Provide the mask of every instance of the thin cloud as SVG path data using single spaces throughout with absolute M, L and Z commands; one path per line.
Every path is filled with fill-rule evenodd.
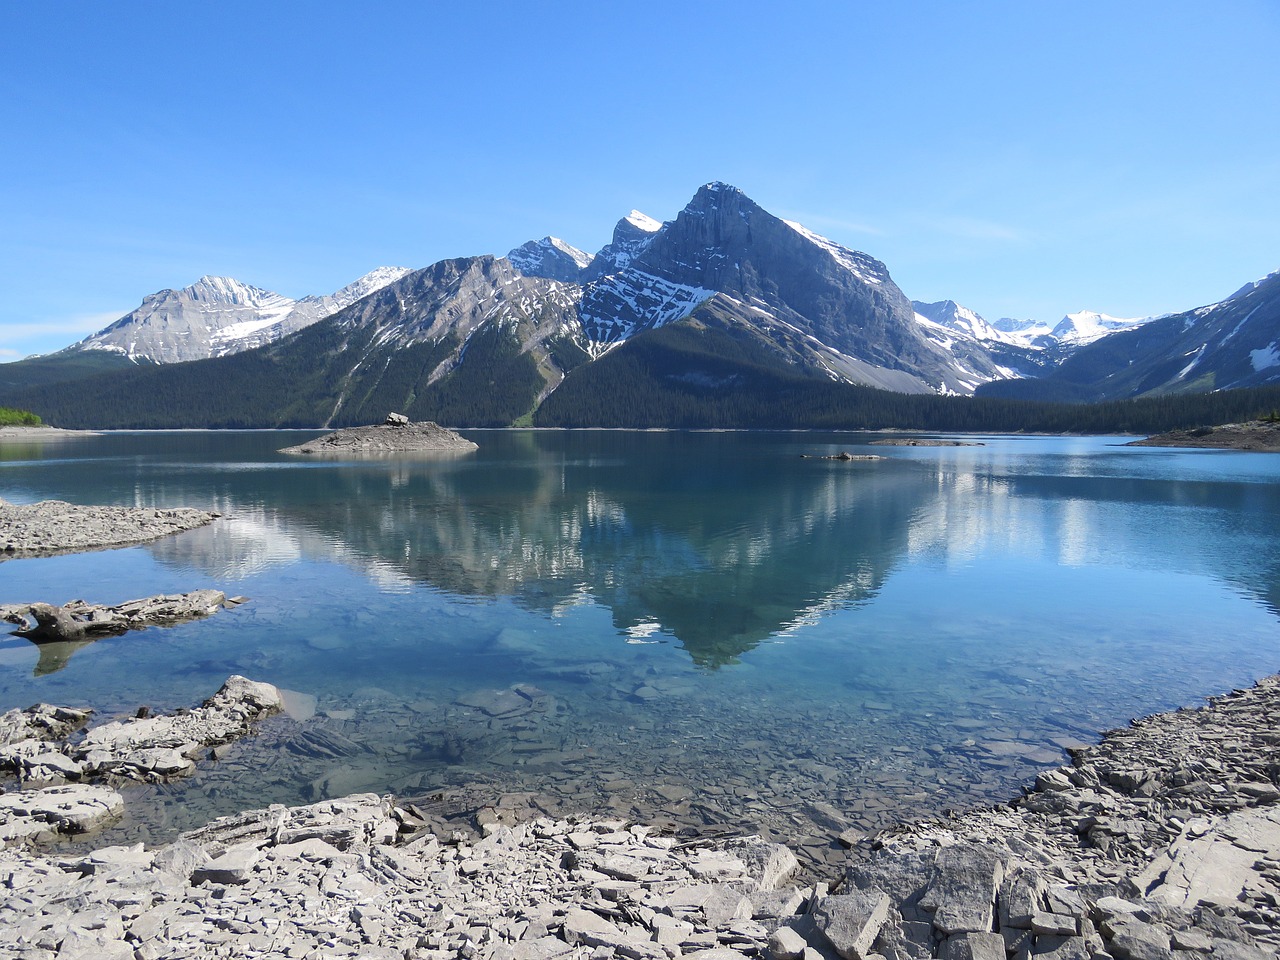
M 972 218 L 947 218 L 933 222 L 933 227 L 940 232 L 965 239 L 1002 241 L 1018 243 L 1025 243 L 1030 239 L 1026 232 L 1015 227 L 995 222 Z
M 817 214 L 791 211 L 787 211 L 784 215 L 786 219 L 792 220 L 811 228 L 820 228 L 824 230 L 849 232 L 875 236 L 885 236 L 885 231 L 868 224 Z
M 127 314 L 130 310 L 125 310 L 80 314 L 41 321 L 9 322 L 0 325 L 0 335 L 9 340 L 58 335 L 74 335 L 83 336 L 96 332 Z

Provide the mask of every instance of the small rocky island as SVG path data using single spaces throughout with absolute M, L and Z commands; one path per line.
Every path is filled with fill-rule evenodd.
M 297 445 L 280 449 L 279 453 L 316 456 L 382 456 L 408 454 L 466 453 L 478 449 L 476 444 L 455 432 L 430 421 L 413 422 L 401 414 L 390 412 L 383 424 L 340 429 L 334 432 Z
M 1247 422 L 1173 431 L 1130 442 L 1129 446 L 1181 447 L 1226 449 L 1262 452 L 1280 452 L 1280 420 L 1256 420 Z

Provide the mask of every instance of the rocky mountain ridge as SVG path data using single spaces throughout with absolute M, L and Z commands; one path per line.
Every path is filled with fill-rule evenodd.
M 298 301 L 228 277 L 204 276 L 188 287 L 158 291 L 144 298 L 140 306 L 104 329 L 67 348 L 65 352 L 105 351 L 120 354 L 135 362 L 176 363 L 237 353 L 281 339 L 343 308 L 411 272 L 407 268 L 380 267 L 329 295 L 304 297 Z
M 1048 375 L 1040 379 L 987 384 L 980 389 L 985 395 L 1040 400 L 1091 401 L 1173 393 L 1197 393 L 1262 386 L 1280 382 L 1280 270 L 1246 285 L 1222 301 L 1179 313 L 1162 316 L 1083 344 Z
M 881 261 L 771 214 L 731 185 L 715 182 L 703 185 L 684 208 L 665 224 L 635 210 L 618 222 L 609 243 L 593 256 L 553 236 L 523 244 L 503 256 L 454 257 L 415 271 L 387 267 L 325 298 L 295 301 L 224 278 L 207 278 L 181 291 L 161 291 L 120 322 L 45 361 L 4 365 L 1 398 L 86 426 L 151 425 L 342 426 L 378 421 L 391 408 L 417 419 L 488 427 L 533 422 L 554 394 L 556 413 L 539 421 L 557 425 L 596 425 L 602 407 L 645 409 L 682 410 L 682 424 L 705 425 L 696 412 L 734 392 L 736 405 L 758 405 L 799 390 L 810 405 L 823 385 L 857 386 L 910 394 L 1046 395 L 1061 399 L 1135 395 L 1154 389 L 1198 390 L 1203 376 L 1161 386 L 1100 387 L 1087 382 L 1097 362 L 1076 360 L 1119 343 L 1126 367 L 1139 367 L 1149 345 L 1162 350 L 1169 318 L 1138 323 L 1086 312 L 1070 315 L 1053 328 L 1008 318 L 992 323 L 950 300 L 928 305 L 908 300 Z M 243 364 L 122 380 L 127 360 L 167 363 L 196 356 L 216 362 L 244 355 Z M 1280 375 L 1280 359 L 1268 364 L 1280 335 L 1248 334 L 1253 380 L 1238 372 L 1231 383 L 1267 383 Z M 1224 303 L 1262 296 L 1255 283 Z M 67 398 L 69 383 L 92 384 L 92 390 Z M 1264 309 L 1257 316 L 1267 330 L 1279 325 Z M 225 396 L 230 382 L 242 382 L 242 397 Z M 171 408 L 178 395 L 184 400 L 180 424 Z M 1181 356 L 1191 358 L 1204 341 L 1190 344 Z

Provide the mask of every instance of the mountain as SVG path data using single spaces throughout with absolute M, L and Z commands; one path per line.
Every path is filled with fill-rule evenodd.
M 615 225 L 611 241 L 596 254 L 594 260 L 583 272 L 581 278 L 582 282 L 588 283 L 623 269 L 648 246 L 663 224 L 634 209 Z
M 1030 319 L 1001 318 L 989 323 L 993 328 L 1003 333 L 1018 334 L 1030 339 L 1034 342 L 1035 338 L 1045 336 L 1050 336 L 1052 332 L 1052 326 L 1043 322 Z
M 175 363 L 241 352 L 287 336 L 348 305 L 410 272 L 406 268 L 380 267 L 332 294 L 295 300 L 230 278 L 207 276 L 180 290 L 163 290 L 145 297 L 140 306 L 108 327 L 67 348 L 65 352 L 107 351 L 136 362 Z
M 1087 344 L 1122 330 L 1131 330 L 1150 321 L 1150 317 L 1144 318 L 1122 319 L 1091 311 L 1081 311 L 1076 313 L 1068 314 L 1051 330 L 1050 335 L 1060 342 L 1078 346 Z
M 1032 321 L 1002 320 L 992 324 L 974 311 L 951 300 L 930 303 L 912 301 L 916 321 L 930 339 L 956 356 L 985 355 L 1001 371 L 996 379 L 1041 376 L 1055 368 L 1069 351 L 1049 331 L 1049 326 Z
M 715 296 L 721 308 L 779 345 L 779 355 L 815 376 L 906 392 L 971 392 L 975 384 L 1006 374 L 979 351 L 972 356 L 955 356 L 928 340 L 915 322 L 910 302 L 893 282 L 884 263 L 768 213 L 739 190 L 720 182 L 704 185 L 674 220 L 643 236 L 632 233 L 637 245 L 624 267 L 585 286 L 579 317 L 593 357 L 668 323 L 691 319 L 696 309 Z M 625 224 L 633 226 L 634 217 L 619 224 L 612 247 L 616 247 Z M 590 269 L 597 270 L 607 254 L 603 250 Z
M 343 426 L 380 421 L 391 410 L 456 426 L 923 426 L 954 429 L 1041 428 L 1081 418 L 1051 410 L 1024 411 L 1004 403 L 943 404 L 937 395 L 972 393 L 994 379 L 1015 391 L 1059 376 L 1058 341 L 1034 329 L 1004 330 L 952 302 L 912 305 L 879 261 L 770 214 L 735 187 L 710 182 L 665 224 L 634 211 L 617 224 L 610 242 L 593 257 L 553 237 L 522 244 L 505 257 L 477 256 L 444 260 L 418 271 L 380 274 L 330 297 L 293 302 L 266 291 L 208 278 L 184 291 L 165 291 L 107 330 L 116 340 L 78 344 L 61 364 L 22 361 L 0 367 L 0 403 L 33 410 L 57 425 L 86 427 L 271 426 Z M 170 342 L 204 339 L 214 356 L 186 363 L 130 363 L 129 357 L 169 356 L 143 342 L 140 331 Z M 1071 349 L 1078 354 L 1159 327 L 1160 320 Z M 1152 423 L 1180 425 L 1168 407 Z M 290 317 L 303 321 L 302 329 L 280 336 Z M 1069 383 L 1061 393 L 1073 400 L 1080 384 Z
M 931 303 L 911 301 L 918 321 L 944 327 L 952 331 L 962 333 L 975 339 L 1018 345 L 1027 345 L 1027 339 L 1019 336 L 1014 332 L 1003 331 L 988 322 L 977 313 L 950 300 Z
M 1185 312 L 1157 318 L 1083 344 L 1054 371 L 1040 380 L 1017 380 L 989 383 L 977 391 L 986 396 L 1044 400 L 1093 401 L 1176 393 L 1191 393 L 1257 387 L 1280 383 L 1280 270 L 1245 286 L 1222 301 Z
M 540 240 L 527 242 L 509 252 L 506 258 L 518 271 L 527 275 L 568 282 L 576 282 L 595 258 L 555 237 L 547 236 Z

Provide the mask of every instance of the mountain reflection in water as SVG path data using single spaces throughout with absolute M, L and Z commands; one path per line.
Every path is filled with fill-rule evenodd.
M 93 706 L 102 719 L 198 704 L 234 672 L 300 692 L 315 713 L 273 719 L 221 761 L 146 794 L 112 842 L 151 840 L 246 807 L 312 800 L 358 790 L 455 796 L 480 806 L 502 792 L 531 796 L 540 810 L 635 817 L 670 826 L 758 828 L 777 837 L 807 834 L 812 857 L 830 848 L 834 823 L 870 830 L 899 818 L 999 798 L 1099 730 L 1238 685 L 1280 666 L 1280 457 L 1120 447 L 1108 438 L 987 438 L 975 447 L 871 447 L 859 435 L 474 431 L 476 454 L 439 461 L 307 462 L 274 453 L 311 435 L 298 432 L 111 434 L 0 457 L 0 498 L 216 508 L 220 522 L 139 548 L 0 563 L 0 602 L 88 600 L 101 603 L 210 586 L 251 601 L 203 621 L 39 653 L 23 639 L 0 637 L 0 710 L 46 702 Z M 883 454 L 879 461 L 818 459 L 840 451 Z

